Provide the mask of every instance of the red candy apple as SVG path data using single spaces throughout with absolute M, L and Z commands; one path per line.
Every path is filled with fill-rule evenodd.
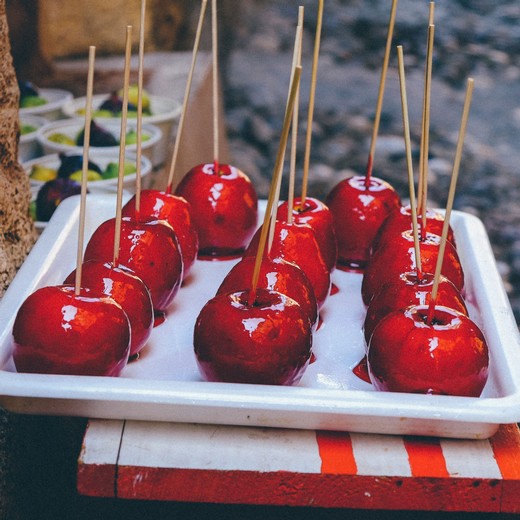
M 475 323 L 468 317 L 452 309 L 436 305 L 432 322 L 427 322 L 428 306 L 415 306 L 402 311 L 396 311 L 386 316 L 374 330 L 368 348 L 368 368 L 371 381 L 376 389 L 385 391 L 418 393 L 476 397 L 480 396 L 487 380 L 489 358 L 488 350 L 484 336 Z
M 407 205 L 394 210 L 383 223 L 372 243 L 372 254 L 381 246 L 387 246 L 387 244 L 391 244 L 395 237 L 403 232 L 412 230 L 412 224 L 411 207 Z M 444 224 L 444 216 L 437 211 L 431 209 L 427 209 L 426 214 L 426 221 L 425 232 L 441 236 Z M 453 231 L 450 225 L 448 229 L 447 239 L 455 246 L 455 240 Z M 422 217 L 418 214 L 418 226 L 419 236 L 421 239 L 422 233 Z
M 331 284 L 331 277 L 312 228 L 306 224 L 291 223 L 280 221 L 276 221 L 272 244 L 269 254 L 270 258 L 281 258 L 296 265 L 302 269 L 312 285 L 319 308 L 321 308 L 330 292 Z M 244 255 L 245 256 L 255 256 L 258 246 L 261 229 L 259 229 L 253 238 Z
M 364 268 L 369 258 L 372 242 L 378 230 L 388 215 L 401 205 L 399 196 L 389 184 L 372 176 L 367 187 L 364 176 L 353 176 L 342 181 L 335 186 L 329 194 L 325 202 L 334 216 L 334 225 L 338 246 L 338 264 L 348 267 L 359 268 Z
M 361 290 L 364 304 L 368 305 L 375 294 L 384 284 L 398 279 L 403 273 L 416 271 L 415 253 L 413 235 L 410 231 L 401 233 L 392 244 L 385 248 L 380 248 L 372 255 L 364 273 Z M 452 282 L 459 291 L 463 291 L 464 283 L 464 275 L 458 253 L 451 243 L 447 241 L 445 250 L 441 273 Z M 420 242 L 420 249 L 422 268 L 422 273 L 435 273 L 440 240 L 439 236 L 427 233 L 425 239 Z
M 175 194 L 184 198 L 190 203 L 193 222 L 199 236 L 199 256 L 214 257 L 226 257 L 240 255 L 248 244 L 257 226 L 257 195 L 251 182 L 245 174 L 235 167 L 224 164 L 219 164 L 217 169 L 213 163 L 197 165 L 186 174 L 176 189 Z
M 398 279 L 383 285 L 373 298 L 368 306 L 364 323 L 364 334 L 367 345 L 374 329 L 384 317 L 394 311 L 417 305 L 426 305 L 430 303 L 434 277 L 432 273 L 423 273 L 420 279 L 415 272 L 408 272 L 400 275 Z M 456 310 L 467 315 L 467 309 L 463 298 L 451 281 L 441 275 L 439 284 L 436 303 Z
M 314 231 L 324 259 L 330 272 L 334 270 L 337 261 L 338 251 L 336 236 L 332 214 L 328 207 L 322 202 L 317 199 L 307 197 L 304 204 L 301 203 L 301 198 L 294 198 L 294 203 L 292 213 L 292 218 L 298 223 L 309 224 Z M 280 220 L 287 220 L 288 212 L 288 203 L 284 202 L 277 208 L 277 218 Z
M 75 295 L 74 286 L 49 286 L 37 290 L 26 299 L 18 311 L 13 327 L 13 358 L 17 371 L 33 373 L 108 376 L 118 376 L 127 363 L 130 347 L 130 324 L 125 312 L 114 300 L 102 294 L 82 288 L 79 295 Z
M 183 262 L 177 238 L 171 226 L 165 221 L 142 217 L 138 221 L 129 217 L 123 217 L 121 224 L 121 234 L 118 264 L 128 268 L 145 283 L 150 292 L 154 310 L 161 312 L 165 311 L 172 302 L 181 284 L 183 272 Z M 84 260 L 98 260 L 104 262 L 109 262 L 113 260 L 114 237 L 115 231 L 115 219 L 110 219 L 99 226 L 90 239 L 85 250 Z
M 93 291 L 104 294 L 110 297 L 123 308 L 130 322 L 131 332 L 130 357 L 135 356 L 145 345 L 150 336 L 153 329 L 154 317 L 152 302 L 149 291 L 144 282 L 125 267 L 114 267 L 112 263 L 91 260 L 82 264 L 81 284 Z M 65 280 L 64 284 L 74 284 L 77 271 L 73 271 Z
M 192 266 L 196 260 L 198 248 L 198 236 L 191 217 L 190 205 L 184 198 L 156 190 L 142 190 L 140 197 L 140 215 L 166 221 L 171 225 L 174 230 L 178 240 L 182 255 L 184 269 L 183 276 L 184 280 L 188 275 Z M 134 195 L 124 206 L 122 212 L 122 216 L 136 217 L 136 200 Z
M 249 302 L 249 290 L 217 295 L 203 307 L 196 321 L 194 332 L 194 349 L 198 365 L 204 379 L 211 381 L 260 384 L 285 385 L 296 384 L 301 378 L 310 361 L 312 344 L 312 334 L 309 320 L 299 305 L 292 299 L 274 291 L 258 288 L 254 302 Z
M 314 327 L 318 320 L 318 304 L 311 283 L 301 269 L 296 265 L 279 258 L 271 259 L 264 257 L 261 264 L 258 282 L 258 287 L 279 292 L 293 299 L 300 305 Z M 250 255 L 244 258 L 234 266 L 226 276 L 218 289 L 216 294 L 223 294 L 248 289 L 251 284 L 256 258 Z

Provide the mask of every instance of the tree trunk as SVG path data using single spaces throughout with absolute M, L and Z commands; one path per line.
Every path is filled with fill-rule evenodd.
M 5 0 L 0 0 L 0 297 L 2 296 L 34 243 L 36 236 L 33 223 L 29 213 L 30 195 L 29 178 L 17 160 L 19 133 L 19 92 L 10 49 Z

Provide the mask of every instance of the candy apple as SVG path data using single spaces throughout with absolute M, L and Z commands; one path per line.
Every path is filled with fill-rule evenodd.
M 390 243 L 402 232 L 412 230 L 412 219 L 410 206 L 406 205 L 395 210 L 389 215 L 380 228 L 372 243 L 372 253 L 376 251 L 379 247 L 384 246 Z M 425 232 L 441 236 L 444 224 L 444 216 L 440 213 L 432 209 L 427 209 L 426 214 L 426 221 Z M 455 246 L 455 237 L 451 225 L 448 229 L 447 239 Z M 422 234 L 422 219 L 419 215 L 418 224 L 419 237 L 421 238 Z
M 199 238 L 199 257 L 226 257 L 240 255 L 248 244 L 257 226 L 257 195 L 251 182 L 245 174 L 235 167 L 225 164 L 218 164 L 217 169 L 213 163 L 197 165 L 186 174 L 176 189 L 175 194 L 185 198 L 191 205 L 193 222 Z
M 293 263 L 301 268 L 311 283 L 320 309 L 330 292 L 331 284 L 331 277 L 317 241 L 314 230 L 307 224 L 291 223 L 276 220 L 273 241 L 269 253 L 270 258 L 280 258 Z M 255 234 L 243 256 L 256 256 L 261 229 Z
M 361 291 L 364 304 L 368 305 L 375 294 L 384 284 L 398 279 L 403 273 L 416 271 L 416 265 L 413 235 L 409 230 L 400 234 L 392 244 L 385 248 L 380 248 L 372 255 L 364 273 Z M 464 275 L 459 257 L 455 248 L 450 242 L 446 243 L 441 273 L 452 282 L 459 291 L 463 292 L 464 282 Z M 434 273 L 438 256 L 440 239 L 438 235 L 427 233 L 424 239 L 420 243 L 420 249 L 422 268 L 422 273 Z
M 121 234 L 118 264 L 128 268 L 145 283 L 150 292 L 154 310 L 163 313 L 172 302 L 181 284 L 183 272 L 183 263 L 177 238 L 172 228 L 166 221 L 143 217 L 138 220 L 128 217 L 123 217 L 121 223 Z M 89 241 L 85 250 L 84 260 L 98 260 L 104 262 L 113 261 L 113 253 L 116 219 L 110 219 L 101 224 L 95 231 Z
M 408 272 L 400 275 L 398 279 L 383 285 L 373 298 L 368 306 L 364 323 L 364 333 L 367 346 L 374 328 L 384 317 L 394 311 L 417 305 L 425 305 L 430 304 L 434 278 L 432 273 L 425 273 L 419 278 L 416 272 Z M 436 303 L 456 310 L 464 314 L 468 314 L 466 305 L 460 293 L 453 284 L 445 277 L 441 275 L 438 288 Z
M 367 187 L 364 176 L 353 176 L 342 181 L 335 186 L 329 194 L 325 202 L 332 213 L 338 245 L 338 264 L 346 267 L 359 268 L 364 268 L 369 258 L 372 242 L 378 230 L 388 215 L 401 205 L 400 197 L 388 183 L 372 176 Z
M 145 345 L 150 336 L 153 329 L 154 319 L 152 300 L 148 289 L 144 282 L 123 266 L 114 267 L 113 263 L 91 260 L 82 264 L 81 284 L 85 287 L 96 292 L 105 294 L 113 299 L 123 308 L 130 322 L 131 332 L 130 357 L 136 356 Z M 65 280 L 64 284 L 74 284 L 76 273 L 75 269 Z
M 334 270 L 337 261 L 338 249 L 332 213 L 324 203 L 314 198 L 306 198 L 303 205 L 300 197 L 294 199 L 294 203 L 292 213 L 292 217 L 296 222 L 308 224 L 313 228 L 324 259 L 330 272 Z M 288 203 L 284 202 L 277 208 L 277 219 L 286 221 L 288 213 Z
M 311 284 L 304 272 L 295 264 L 279 258 L 273 259 L 264 256 L 261 264 L 258 282 L 258 287 L 279 292 L 293 299 L 300 305 L 314 328 L 317 324 L 318 318 L 318 307 L 316 298 Z M 226 276 L 218 289 L 216 294 L 222 294 L 244 290 L 250 287 L 256 259 L 254 256 L 245 257 L 234 266 Z
M 166 221 L 171 225 L 177 236 L 183 259 L 183 279 L 187 277 L 197 257 L 198 243 L 198 236 L 191 217 L 190 205 L 184 198 L 156 190 L 142 190 L 140 197 L 140 215 Z M 136 201 L 134 196 L 124 206 L 122 212 L 123 216 L 136 217 Z
M 432 322 L 428 321 L 428 306 L 417 306 L 388 314 L 374 330 L 368 348 L 368 369 L 371 381 L 376 389 L 385 391 L 418 393 L 476 397 L 480 396 L 487 380 L 489 359 L 488 348 L 482 332 L 470 318 L 452 309 L 436 305 Z
M 258 288 L 253 303 L 249 302 L 250 296 L 249 290 L 217 295 L 206 303 L 197 318 L 194 331 L 194 348 L 197 362 L 202 376 L 209 381 L 261 384 L 284 385 L 296 384 L 301 378 L 310 361 L 312 345 L 312 334 L 309 320 L 299 305 L 291 298 L 274 291 Z
M 17 313 L 13 327 L 13 358 L 17 371 L 21 372 L 55 374 L 111 376 L 118 376 L 126 365 L 130 349 L 130 323 L 122 307 L 112 299 L 101 293 L 82 288 L 79 295 L 75 295 L 74 286 L 63 285 L 43 287 L 31 294 L 23 303 Z

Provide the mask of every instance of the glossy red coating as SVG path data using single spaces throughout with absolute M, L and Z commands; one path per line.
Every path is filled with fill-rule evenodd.
M 300 306 L 293 300 L 277 292 L 258 288 L 256 295 L 256 299 L 253 305 L 248 304 L 249 290 L 217 295 L 203 307 L 196 321 L 194 332 L 194 348 L 197 361 L 201 373 L 206 380 L 241 383 L 284 385 L 296 384 L 301 378 L 310 361 L 312 345 L 312 334 L 309 321 Z
M 272 244 L 269 254 L 271 258 L 280 258 L 293 263 L 301 268 L 311 283 L 319 306 L 321 308 L 330 292 L 331 286 L 331 277 L 312 228 L 308 225 L 295 222 L 276 221 Z M 253 238 L 243 256 L 256 256 L 261 229 L 259 229 Z
M 455 310 L 440 306 L 436 307 L 432 324 L 427 323 L 428 306 L 415 306 L 402 311 L 396 311 L 386 316 L 374 330 L 368 348 L 368 368 L 371 380 L 376 389 L 385 391 L 418 393 L 476 397 L 480 396 L 487 380 L 489 359 L 487 344 L 481 331 L 471 319 Z
M 134 356 L 144 347 L 150 336 L 153 329 L 154 319 L 152 300 L 148 289 L 144 282 L 125 267 L 114 267 L 112 263 L 92 260 L 83 263 L 82 267 L 81 284 L 93 291 L 102 293 L 112 298 L 123 308 L 130 322 L 131 328 L 131 336 L 130 357 Z M 65 279 L 64 284 L 75 284 L 76 269 Z
M 183 273 L 183 263 L 177 238 L 171 226 L 165 221 L 142 217 L 138 221 L 129 217 L 123 217 L 121 224 L 121 235 L 119 257 L 119 264 L 128 268 L 136 274 L 147 286 L 151 295 L 154 311 L 165 311 L 172 302 L 180 287 Z M 92 235 L 85 250 L 84 260 L 112 261 L 115 226 L 115 219 L 111 219 L 101 224 Z
M 383 285 L 373 298 L 368 306 L 364 323 L 364 330 L 365 340 L 367 344 L 374 329 L 384 317 L 394 311 L 417 305 L 428 305 L 431 299 L 434 277 L 432 273 L 424 273 L 419 280 L 415 272 L 408 272 L 400 275 L 398 279 Z M 468 313 L 466 305 L 460 292 L 451 281 L 441 275 L 437 295 L 436 304 L 451 308 L 467 315 Z
M 386 247 L 393 242 L 400 233 L 413 230 L 412 226 L 411 209 L 409 205 L 406 205 L 394 210 L 385 220 L 375 237 L 372 244 L 372 254 L 381 246 Z M 426 214 L 426 232 L 441 236 L 444 224 L 444 216 L 440 213 L 432 209 L 427 209 Z M 456 247 L 453 229 L 449 225 L 447 239 Z M 422 219 L 419 215 L 418 226 L 419 237 L 421 238 L 422 234 Z
M 338 249 L 333 216 L 330 210 L 324 203 L 317 199 L 307 197 L 303 206 L 300 197 L 296 197 L 294 201 L 292 213 L 292 217 L 296 222 L 310 225 L 315 232 L 318 243 L 323 257 L 330 272 L 333 271 L 336 265 L 338 254 Z M 288 220 L 288 201 L 281 203 L 277 210 L 277 218 L 280 220 Z
M 182 254 L 183 264 L 183 278 L 187 277 L 197 257 L 198 245 L 198 235 L 192 220 L 190 204 L 184 198 L 170 194 L 157 190 L 141 190 L 140 207 L 140 216 L 153 218 L 157 220 L 165 220 L 171 225 L 177 237 Z M 122 210 L 122 215 L 135 218 L 136 200 L 134 195 L 125 205 Z
M 318 317 L 318 304 L 311 284 L 304 272 L 295 264 L 279 258 L 273 259 L 264 256 L 260 268 L 258 287 L 279 292 L 293 299 L 300 305 L 310 321 L 313 327 L 317 327 Z M 256 258 L 252 256 L 244 257 L 244 258 L 234 266 L 226 276 L 217 290 L 217 294 L 222 294 L 250 289 Z
M 401 202 L 398 194 L 388 183 L 375 177 L 371 177 L 369 187 L 365 186 L 365 176 L 353 176 L 338 183 L 327 196 L 325 203 L 332 213 L 338 246 L 338 264 L 350 267 L 364 267 L 369 259 L 372 242 L 382 224 L 389 214 L 400 206 Z
M 241 254 L 245 249 L 257 227 L 258 211 L 258 199 L 253 185 L 247 176 L 237 168 L 226 164 L 219 164 L 217 173 L 213 163 L 196 165 L 184 177 L 176 189 L 174 194 L 185 198 L 191 205 L 191 214 L 199 239 L 199 256 L 213 256 L 217 257 Z
M 364 272 L 361 291 L 364 304 L 368 305 L 377 291 L 385 284 L 398 279 L 403 273 L 416 271 L 415 253 L 413 236 L 410 230 L 402 233 L 395 239 L 391 247 L 378 249 L 372 256 Z M 459 256 L 455 248 L 451 243 L 447 241 L 445 250 L 441 273 L 453 283 L 461 293 L 464 287 L 464 275 Z M 420 242 L 420 249 L 422 269 L 422 273 L 435 273 L 440 241 L 440 236 L 427 233 L 426 238 Z
M 118 376 L 127 363 L 130 349 L 130 324 L 125 312 L 115 301 L 103 294 L 82 288 L 79 296 L 74 295 L 74 286 L 48 286 L 37 290 L 26 299 L 18 311 L 13 328 L 13 359 L 18 372 L 53 374 L 111 376 Z

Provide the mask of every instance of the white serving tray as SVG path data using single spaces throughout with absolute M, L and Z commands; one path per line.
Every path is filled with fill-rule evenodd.
M 314 350 L 316 358 L 297 387 L 284 387 L 205 382 L 200 379 L 193 354 L 192 339 L 194 321 L 202 306 L 211 297 L 234 261 L 214 262 L 198 261 L 185 285 L 181 289 L 168 312 L 167 320 L 155 329 L 140 359 L 128 365 L 120 378 L 16 373 L 11 356 L 11 329 L 19 306 L 30 293 L 41 286 L 61 283 L 75 266 L 79 197 L 71 197 L 61 204 L 0 303 L 0 405 L 16 413 L 64 415 L 103 418 L 261 426 L 393 434 L 407 434 L 475 439 L 491 437 L 500 424 L 520 421 L 520 344 L 518 330 L 498 272 L 484 227 L 476 217 L 458 212 L 452 214 L 452 223 L 466 276 L 466 296 L 472 317 L 484 331 L 490 348 L 490 376 L 481 398 L 474 398 L 378 392 L 353 374 L 351 369 L 362 359 L 364 348 L 361 326 L 365 311 L 360 297 L 361 275 L 335 270 L 332 280 L 340 292 L 329 297 L 322 311 L 324 323 L 315 335 Z M 114 197 L 107 195 L 90 195 L 88 199 L 86 240 L 101 222 L 112 217 L 115 211 Z

